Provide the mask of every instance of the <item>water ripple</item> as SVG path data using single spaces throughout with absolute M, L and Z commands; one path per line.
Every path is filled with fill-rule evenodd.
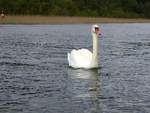
M 92 70 L 74 69 L 69 67 L 67 61 L 67 52 L 69 52 L 73 49 L 86 48 L 91 50 L 92 46 L 90 29 L 91 25 L 87 24 L 81 24 L 77 25 L 1 25 L 0 30 L 0 113 L 134 113 L 149 113 L 150 109 L 150 75 L 149 77 L 150 69 L 150 35 L 149 31 L 150 27 L 149 24 L 100 24 L 103 32 L 103 37 L 99 39 L 100 46 L 99 49 L 99 68 Z

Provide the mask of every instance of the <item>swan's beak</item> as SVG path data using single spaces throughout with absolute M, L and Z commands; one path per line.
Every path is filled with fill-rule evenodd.
M 101 36 L 101 32 L 97 32 L 99 33 L 97 34 L 100 39 Z

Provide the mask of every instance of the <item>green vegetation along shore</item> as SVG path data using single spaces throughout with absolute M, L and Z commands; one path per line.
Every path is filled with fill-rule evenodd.
M 19 15 L 17 16 L 5 16 L 5 18 L 1 18 L 0 20 L 0 24 L 69 24 L 86 23 L 150 23 L 150 19 L 143 19 L 139 18 L 134 19 L 120 18 L 112 18 L 96 17 L 72 17 L 56 16 L 23 16 Z
M 150 18 L 150 0 L 0 0 L 0 11 L 2 11 L 2 9 L 5 14 L 14 15 L 37 15 L 56 16 L 66 16 L 93 17 L 104 17 L 123 18 Z

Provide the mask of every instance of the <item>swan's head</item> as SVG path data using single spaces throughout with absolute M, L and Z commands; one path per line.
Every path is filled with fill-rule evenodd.
M 93 33 L 96 34 L 98 36 L 102 35 L 101 34 L 100 27 L 99 26 L 95 24 L 95 25 L 92 26 L 92 35 Z

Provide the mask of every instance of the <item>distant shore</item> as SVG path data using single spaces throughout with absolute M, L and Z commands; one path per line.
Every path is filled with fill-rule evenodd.
M 101 23 L 150 23 L 150 19 L 137 18 L 133 19 L 121 18 L 113 18 L 97 17 L 73 17 L 57 16 L 22 16 L 18 15 L 20 16 L 5 16 L 5 18 L 1 18 L 0 20 L 0 24 L 80 24 Z

